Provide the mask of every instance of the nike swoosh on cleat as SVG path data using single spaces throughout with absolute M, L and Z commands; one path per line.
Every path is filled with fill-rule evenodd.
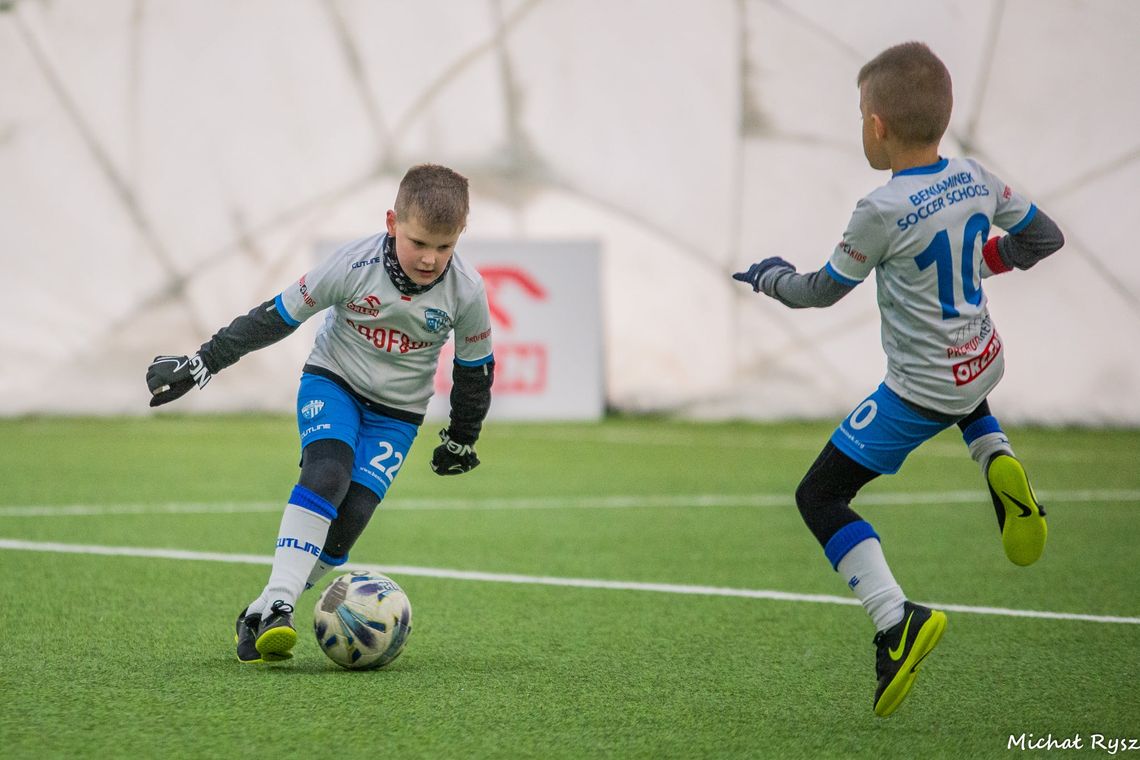
M 1031 508 L 1014 497 L 1007 492 L 1003 491 L 1002 494 L 1019 507 L 1021 511 L 1020 517 L 1030 517 L 1033 513 Z
M 901 657 L 905 648 L 905 644 L 910 623 L 914 613 L 912 612 L 908 617 L 902 633 L 898 647 L 889 649 L 888 654 L 893 661 L 898 661 Z

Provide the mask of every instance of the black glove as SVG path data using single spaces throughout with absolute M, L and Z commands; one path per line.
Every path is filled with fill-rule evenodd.
M 777 276 L 784 271 L 796 272 L 794 265 L 779 257 L 771 257 L 751 265 L 747 271 L 734 274 L 733 279 L 751 284 L 755 292 L 763 292 L 768 295 L 774 295 L 773 288 Z
M 148 368 L 146 376 L 147 383 L 152 395 L 150 406 L 155 407 L 179 398 L 196 385 L 203 389 L 212 376 L 199 354 L 195 353 L 192 357 L 182 356 L 156 356 Z
M 462 474 L 468 472 L 478 466 L 480 462 L 472 445 L 462 444 L 452 439 L 447 430 L 441 430 L 439 434 L 442 444 L 434 449 L 431 463 L 431 467 L 433 471 L 442 476 Z

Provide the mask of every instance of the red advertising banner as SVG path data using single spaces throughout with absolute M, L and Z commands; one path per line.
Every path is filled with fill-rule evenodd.
M 590 242 L 519 242 L 461 241 L 457 253 L 477 268 L 485 281 L 491 317 L 496 368 L 491 419 L 598 419 L 604 410 L 598 244 Z M 451 341 L 442 351 L 429 417 L 441 418 L 447 416 L 454 348 Z

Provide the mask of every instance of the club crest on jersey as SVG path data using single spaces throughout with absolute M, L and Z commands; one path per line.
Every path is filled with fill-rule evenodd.
M 425 319 L 428 330 L 434 333 L 440 332 L 451 328 L 452 324 L 451 318 L 445 311 L 435 308 L 425 308 Z
M 304 404 L 301 409 L 302 416 L 306 419 L 311 420 L 319 414 L 323 408 L 325 402 L 317 399 L 313 399 Z

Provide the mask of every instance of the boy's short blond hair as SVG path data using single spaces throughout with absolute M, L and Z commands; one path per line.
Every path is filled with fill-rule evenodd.
M 409 169 L 400 183 L 394 208 L 398 219 L 414 218 L 432 232 L 452 232 L 465 227 L 469 210 L 468 179 L 451 169 L 437 164 L 420 164 Z
M 923 42 L 907 42 L 888 48 L 863 66 L 857 75 L 857 84 L 861 87 L 866 84 L 865 101 L 870 112 L 878 115 L 898 139 L 908 144 L 929 144 L 939 142 L 949 123 L 953 102 L 951 75 L 945 65 Z

